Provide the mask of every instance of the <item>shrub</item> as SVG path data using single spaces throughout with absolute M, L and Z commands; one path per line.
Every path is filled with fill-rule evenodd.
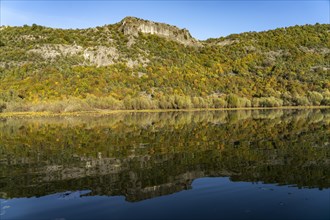
M 227 107 L 227 103 L 226 100 L 225 100 L 221 98 L 214 98 L 212 99 L 213 103 L 213 107 L 218 108 L 225 108 Z
M 125 109 L 132 110 L 150 109 L 154 109 L 157 107 L 156 102 L 154 102 L 148 97 L 144 96 L 140 96 L 138 97 L 133 98 L 129 97 L 126 97 L 124 100 L 124 105 Z
M 161 109 L 171 109 L 173 108 L 172 104 L 168 99 L 168 98 L 163 96 L 159 99 L 158 103 L 158 107 Z
M 260 98 L 253 98 L 252 101 L 252 103 L 251 103 L 253 107 L 259 107 L 260 105 Z
M 106 97 L 98 97 L 89 94 L 86 98 L 86 101 L 90 107 L 100 109 L 109 109 L 114 110 L 123 109 L 124 107 L 123 103 L 120 101 L 110 96 Z
M 8 102 L 6 105 L 6 111 L 11 112 L 25 112 L 30 111 L 30 106 L 31 108 L 30 104 L 27 103 L 23 101 L 19 101 L 15 102 Z
M 307 97 L 303 96 L 297 96 L 293 98 L 293 104 L 297 106 L 306 106 L 310 105 L 310 103 Z
M 293 105 L 293 99 L 290 93 L 289 92 L 285 92 L 281 95 L 281 99 L 283 102 L 283 106 L 288 106 Z
M 323 99 L 321 103 L 321 105 L 330 106 L 330 97 L 327 97 Z
M 231 94 L 226 97 L 227 105 L 230 108 L 248 107 L 251 107 L 251 101 L 247 98 L 242 98 L 234 94 Z
M 71 112 L 84 111 L 88 111 L 92 110 L 91 108 L 85 100 L 75 99 L 77 98 L 73 98 L 66 100 L 64 104 L 65 108 L 64 107 L 64 112 Z
M 231 94 L 226 97 L 227 104 L 229 108 L 233 108 L 240 107 L 239 98 L 238 96 L 234 94 Z
M 323 99 L 323 97 L 321 93 L 314 91 L 312 92 L 308 92 L 308 98 L 311 104 L 314 105 L 320 105 Z
M 69 99 L 53 101 L 45 102 L 38 103 L 31 106 L 28 108 L 32 111 L 41 112 L 46 111 L 55 113 L 68 112 L 91 111 L 92 109 L 85 100 L 80 99 L 76 98 L 69 98 Z
M 209 105 L 208 101 L 201 97 L 194 97 L 191 99 L 192 105 L 192 107 L 195 108 L 208 108 L 209 106 Z
M 47 103 L 41 103 L 36 106 L 32 107 L 35 108 L 37 109 L 34 111 L 49 111 L 55 113 L 59 113 L 64 112 L 67 106 L 67 103 L 64 101 L 53 101 L 55 102 Z M 69 109 L 66 110 L 70 110 L 70 107 Z M 77 108 L 76 110 L 78 110 Z
M 188 96 L 183 96 L 175 95 L 175 101 L 174 99 L 175 104 L 178 109 L 188 109 L 192 107 L 192 105 L 191 98 Z
M 251 101 L 248 99 L 244 97 L 245 98 L 239 98 L 240 107 L 251 107 Z
M 253 106 L 256 107 L 278 107 L 283 106 L 283 100 L 279 99 L 280 98 L 270 97 L 263 97 L 261 98 L 254 98 L 253 101 Z
M 4 111 L 7 107 L 6 103 L 2 101 L 0 101 L 0 113 Z

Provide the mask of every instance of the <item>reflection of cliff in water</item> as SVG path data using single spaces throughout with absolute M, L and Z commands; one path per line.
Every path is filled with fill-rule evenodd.
M 105 117 L 83 118 L 57 118 L 14 120 L 10 119 L 0 122 L 1 137 L 0 142 L 0 197 L 5 198 L 39 196 L 59 192 L 89 189 L 91 195 L 124 195 L 128 201 L 136 201 L 177 192 L 191 187 L 191 182 L 197 178 L 209 176 L 229 176 L 232 181 L 261 181 L 267 183 L 290 184 L 302 187 L 330 188 L 329 164 L 330 146 L 329 140 L 330 110 L 287 110 L 265 111 L 258 111 L 192 112 L 117 114 Z

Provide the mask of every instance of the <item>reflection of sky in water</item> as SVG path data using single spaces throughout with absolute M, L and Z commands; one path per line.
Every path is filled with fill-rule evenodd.
M 6 214 L 6 210 L 10 208 L 9 204 L 8 206 L 7 204 L 6 206 L 7 200 L 0 199 L 0 216 L 5 215 Z
M 81 219 L 118 218 L 135 218 L 152 219 L 165 218 L 169 219 L 178 218 L 209 218 L 218 219 L 220 216 L 226 219 L 240 218 L 295 219 L 329 219 L 330 208 L 329 207 L 329 196 L 330 190 L 306 189 L 301 189 L 291 186 L 279 186 L 272 184 L 237 182 L 232 182 L 227 178 L 203 178 L 193 181 L 192 189 L 183 191 L 173 194 L 131 203 L 126 201 L 123 196 L 83 196 L 89 193 L 89 190 L 70 192 L 66 192 L 54 194 L 37 198 L 26 198 L 6 200 L 3 204 L 8 204 L 2 208 L 9 207 L 1 218 L 2 220 L 14 218 L 24 219 L 68 219 L 77 218 Z

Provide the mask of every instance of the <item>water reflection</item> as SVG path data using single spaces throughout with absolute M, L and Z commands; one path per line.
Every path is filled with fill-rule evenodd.
M 99 195 L 124 196 L 129 201 L 138 201 L 182 191 L 190 188 L 193 180 L 203 177 L 218 177 L 227 176 L 233 181 L 261 182 L 321 189 L 330 187 L 329 159 L 330 151 L 330 110 L 257 110 L 249 111 L 142 113 L 118 114 L 105 117 L 71 117 L 36 119 L 10 119 L 0 122 L 0 198 L 43 196 L 60 192 L 88 190 L 83 196 Z

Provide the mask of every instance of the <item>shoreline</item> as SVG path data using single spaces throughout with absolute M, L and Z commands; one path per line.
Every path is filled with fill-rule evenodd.
M 122 113 L 146 113 L 169 112 L 185 112 L 208 111 L 224 111 L 247 110 L 274 110 L 305 109 L 330 109 L 330 106 L 283 106 L 281 107 L 255 107 L 233 108 L 207 108 L 185 109 L 154 109 L 132 110 L 96 110 L 90 111 L 68 112 L 55 113 L 51 112 L 8 112 L 0 113 L 0 119 L 13 118 L 25 118 L 46 117 L 51 117 L 74 116 L 78 117 L 81 116 L 103 116 Z

